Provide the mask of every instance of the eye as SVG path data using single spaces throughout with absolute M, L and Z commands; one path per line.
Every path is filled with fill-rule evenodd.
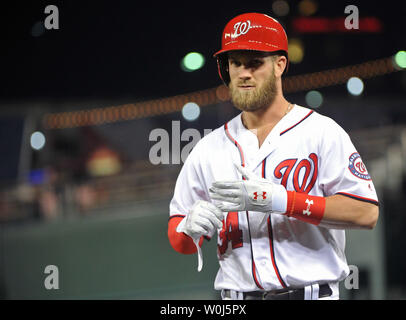
M 261 66 L 264 62 L 262 59 L 254 59 L 249 62 L 249 67 L 253 68 L 257 68 Z
M 235 65 L 233 66 L 239 67 L 241 64 L 239 61 L 232 59 L 229 60 L 230 64 L 231 65 Z

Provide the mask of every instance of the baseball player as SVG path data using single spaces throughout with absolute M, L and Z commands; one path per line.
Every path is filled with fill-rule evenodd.
M 345 255 L 345 228 L 373 229 L 378 219 L 378 200 L 371 177 L 346 132 L 333 120 L 314 111 L 287 101 L 283 95 L 281 78 L 288 65 L 288 40 L 283 28 L 274 18 L 258 13 L 248 13 L 237 16 L 226 25 L 222 37 L 222 49 L 216 53 L 220 77 L 229 88 L 233 104 L 243 112 L 199 141 L 186 160 L 178 177 L 170 207 L 168 230 L 169 241 L 175 250 L 184 254 L 198 253 L 199 271 L 202 266 L 201 244 L 217 235 L 217 253 L 220 267 L 215 280 L 215 290 L 221 290 L 222 299 L 339 299 L 338 284 L 350 274 Z

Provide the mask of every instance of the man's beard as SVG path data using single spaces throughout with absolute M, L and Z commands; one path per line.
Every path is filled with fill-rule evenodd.
M 255 89 L 251 90 L 244 91 L 237 88 L 237 85 L 249 85 L 249 82 L 241 82 L 236 85 L 230 82 L 230 93 L 232 101 L 236 108 L 242 111 L 254 111 L 266 108 L 273 102 L 277 94 L 276 77 L 272 71 L 271 75 L 261 87 L 255 87 Z

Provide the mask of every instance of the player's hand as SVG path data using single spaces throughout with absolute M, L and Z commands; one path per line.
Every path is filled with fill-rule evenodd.
M 247 211 L 270 212 L 275 212 L 284 213 L 286 210 L 286 206 L 287 198 L 286 189 L 282 186 L 265 179 L 257 176 L 252 172 L 241 166 L 236 164 L 234 165 L 246 180 L 226 181 L 218 181 L 214 182 L 209 190 L 210 196 L 214 201 L 217 207 L 223 211 L 227 212 L 234 211 Z
M 183 232 L 188 235 L 193 239 L 200 239 L 201 236 L 206 236 L 210 237 L 214 234 L 216 230 L 222 228 L 223 213 L 213 204 L 207 201 L 199 200 L 194 205 L 189 213 L 181 222 L 178 226 L 177 229 L 178 232 Z

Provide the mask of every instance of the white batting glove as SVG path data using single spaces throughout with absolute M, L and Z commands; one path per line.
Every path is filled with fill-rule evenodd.
M 177 227 L 176 232 L 183 232 L 192 238 L 198 252 L 198 271 L 201 272 L 203 265 L 203 256 L 202 251 L 199 245 L 199 241 L 202 236 L 206 236 L 210 237 L 214 234 L 217 229 L 222 229 L 223 212 L 213 204 L 209 202 L 201 200 L 198 200 L 193 206 L 191 210 L 187 216 L 181 221 Z
M 272 182 L 263 178 L 257 176 L 253 173 L 240 165 L 234 164 L 237 169 L 246 180 L 226 181 L 218 181 L 214 182 L 209 190 L 210 196 L 215 202 L 216 206 L 223 211 L 227 212 L 240 211 L 251 211 L 266 212 L 285 213 L 287 209 L 287 192 L 284 186 Z
M 198 200 L 193 206 L 191 210 L 187 216 L 180 223 L 177 228 L 177 232 L 183 232 L 190 236 L 191 238 L 196 239 L 200 239 L 201 236 L 207 236 L 211 237 L 217 229 L 222 229 L 223 212 L 213 204 L 209 202 L 201 200 Z

